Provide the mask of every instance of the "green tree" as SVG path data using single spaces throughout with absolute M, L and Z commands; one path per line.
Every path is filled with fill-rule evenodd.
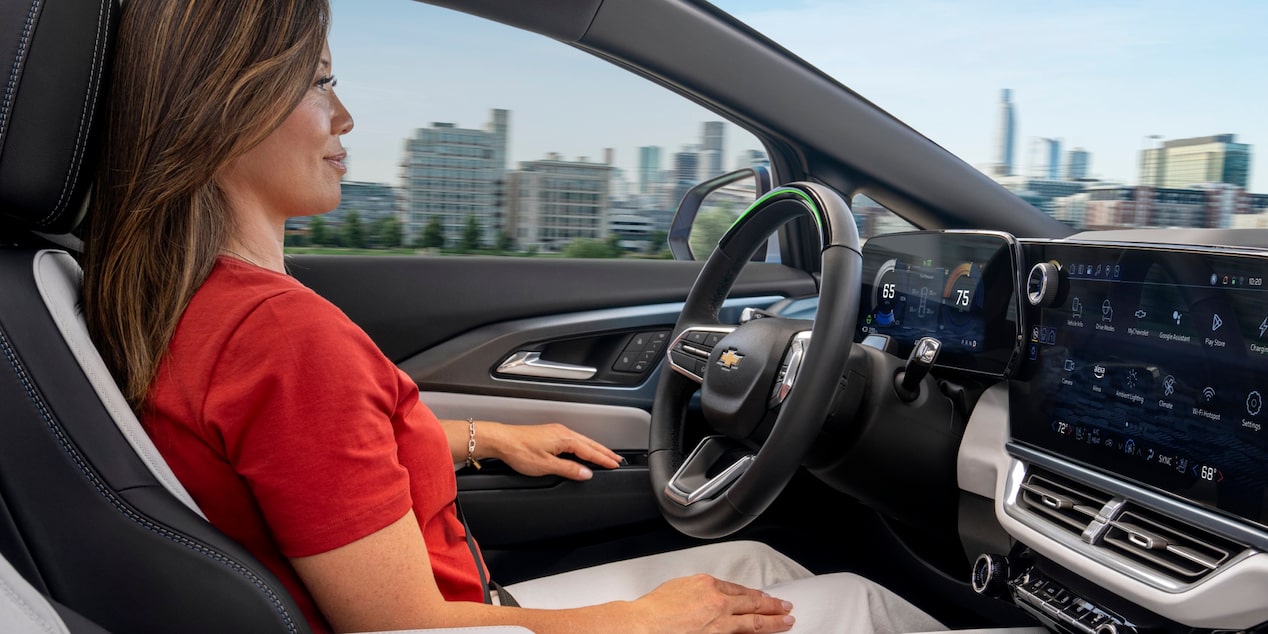
M 621 237 L 617 234 L 613 233 L 608 235 L 604 240 L 604 243 L 607 247 L 610 254 L 608 257 L 617 258 L 622 257 L 625 252 L 624 248 L 620 245 Z
M 497 250 L 502 253 L 507 253 L 514 250 L 514 241 L 509 232 L 503 231 L 504 232 L 499 232 L 496 247 Z
M 399 221 L 395 218 L 390 216 L 381 218 L 375 222 L 374 227 L 375 243 L 380 246 L 388 249 L 401 247 L 403 243 L 403 233 Z
M 482 229 L 478 218 L 473 214 L 469 214 L 461 238 L 459 246 L 460 250 L 465 253 L 469 253 L 479 250 L 481 243 L 481 239 Z
M 343 246 L 350 248 L 354 248 L 361 249 L 366 247 L 366 233 L 361 221 L 358 213 L 354 210 L 349 210 L 345 216 L 342 229 Z
M 315 246 L 326 246 L 331 242 L 330 232 L 324 219 L 320 216 L 316 216 L 311 218 L 309 225 L 309 242 Z
M 701 212 L 695 219 L 688 241 L 696 260 L 706 260 L 716 246 L 718 241 L 730 227 L 736 216 L 728 207 L 720 207 Z
M 665 231 L 654 231 L 649 236 L 647 245 L 647 253 L 651 255 L 659 255 L 667 251 L 668 247 L 668 233 Z
M 564 257 L 573 258 L 610 258 L 619 257 L 619 253 L 614 253 L 609 241 L 587 238 L 577 238 L 564 247 L 562 253 Z
M 423 231 L 417 240 L 417 246 L 426 249 L 442 249 L 445 245 L 445 238 L 443 226 L 439 215 L 433 215 L 425 226 Z

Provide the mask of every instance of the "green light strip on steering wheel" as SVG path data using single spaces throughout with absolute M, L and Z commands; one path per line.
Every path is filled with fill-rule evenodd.
M 812 198 L 804 192 L 797 189 L 784 187 L 770 191 L 758 199 L 743 212 L 739 215 L 728 229 L 728 232 L 743 221 L 750 213 L 764 202 L 775 196 L 791 193 L 801 197 L 807 204 L 811 211 L 811 215 L 822 234 L 823 224 L 820 216 L 820 212 Z

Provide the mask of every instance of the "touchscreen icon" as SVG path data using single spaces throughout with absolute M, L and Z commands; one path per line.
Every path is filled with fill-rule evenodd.
M 1211 402 L 1214 398 L 1216 393 L 1213 387 L 1208 386 L 1203 389 L 1202 393 L 1204 398 L 1207 403 Z
M 1257 391 L 1251 391 L 1247 397 L 1246 402 L 1246 408 L 1249 415 L 1256 416 L 1259 414 L 1263 404 L 1261 394 Z
M 1180 325 L 1183 314 L 1177 310 L 1173 312 L 1172 317 L 1176 325 Z
M 1258 328 L 1259 338 L 1262 338 L 1265 332 L 1268 331 L 1268 318 L 1265 318 L 1261 323 Z
M 1105 299 L 1102 305 L 1102 321 L 1112 321 L 1113 311 L 1111 303 L 1109 299 Z
M 1164 396 L 1172 396 L 1174 393 L 1176 380 L 1173 375 L 1167 375 L 1163 381 L 1163 386 Z
M 1073 372 L 1075 369 L 1075 362 L 1071 359 L 1066 359 L 1064 363 L 1064 370 L 1067 372 Z
M 1093 371 L 1094 377 L 1097 379 L 1103 379 L 1106 373 L 1106 368 L 1099 364 L 1095 364 Z
M 1219 315 L 1217 314 L 1213 314 L 1211 330 L 1213 332 L 1218 330 L 1224 323 Z

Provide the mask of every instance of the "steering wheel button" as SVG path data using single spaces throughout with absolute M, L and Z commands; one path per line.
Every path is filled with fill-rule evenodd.
M 703 343 L 707 346 L 711 348 L 715 346 L 725 337 L 725 333 L 709 333 L 705 339 Z
M 702 331 L 694 331 L 687 334 L 686 340 L 698 344 L 703 344 L 710 333 Z

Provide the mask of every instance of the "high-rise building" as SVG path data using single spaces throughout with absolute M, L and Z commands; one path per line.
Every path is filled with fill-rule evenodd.
M 712 178 L 724 173 L 724 140 L 725 130 L 724 123 L 720 121 L 703 122 L 702 140 L 700 154 L 701 154 L 702 180 Z
M 674 155 L 674 170 L 672 197 L 672 203 L 670 207 L 676 209 L 688 190 L 701 181 L 699 172 L 700 162 L 700 153 L 694 147 L 686 148 Z
M 495 108 L 485 129 L 463 129 L 452 123 L 434 123 L 428 128 L 420 128 L 406 141 L 402 169 L 407 237 L 412 240 L 435 217 L 443 228 L 446 244 L 458 244 L 471 216 L 482 226 L 482 243 L 492 244 L 505 226 L 503 194 L 509 127 L 509 111 Z
M 998 177 L 994 179 L 1007 189 L 1035 207 L 1053 216 L 1053 202 L 1058 199 L 1076 194 L 1090 185 L 1086 182 L 1053 179 L 1038 177 L 1012 176 L 1014 177 Z
M 403 223 L 400 201 L 400 193 L 396 187 L 383 183 L 350 181 L 344 180 L 341 184 L 341 201 L 336 209 L 320 216 L 327 225 L 337 227 L 342 225 L 350 212 L 355 212 L 360 222 L 364 224 L 377 222 L 386 218 L 394 218 Z M 306 231 L 314 216 L 298 216 L 287 220 L 285 226 L 288 231 Z
M 765 151 L 749 149 L 742 152 L 739 158 L 737 168 L 746 167 L 755 167 L 762 166 L 769 167 L 770 163 Z
M 639 150 L 638 175 L 638 194 L 645 195 L 654 193 L 660 183 L 661 163 L 661 148 L 657 146 L 641 146 Z
M 1141 150 L 1141 184 L 1154 187 L 1185 188 L 1207 183 L 1225 183 L 1238 186 L 1244 189 L 1248 187 L 1251 152 L 1249 144 L 1237 143 L 1234 134 L 1216 135 L 1167 141 L 1160 147 Z
M 1060 159 L 1061 155 L 1059 139 L 1051 138 L 1036 138 L 1032 141 L 1030 163 L 1030 173 L 1036 178 L 1051 180 L 1060 180 Z
M 578 238 L 603 239 L 610 230 L 609 220 L 611 201 L 610 190 L 612 165 L 582 161 L 566 161 L 556 153 L 542 160 L 521 162 L 518 169 L 509 173 L 507 179 L 507 231 L 518 249 L 558 250 Z
M 1090 167 L 1090 153 L 1082 148 L 1075 148 L 1069 152 L 1066 164 L 1065 180 L 1070 181 L 1078 181 L 1088 178 Z
M 995 164 L 996 176 L 1011 176 L 1015 174 L 1015 157 L 1014 153 L 1016 126 L 1014 106 L 1011 99 L 1011 89 L 1003 89 L 999 106 L 999 117 L 997 131 L 996 160 Z
M 1112 185 L 1090 186 L 1083 192 L 1059 201 L 1059 206 L 1071 209 L 1077 206 L 1081 211 L 1081 224 L 1077 228 L 1099 229 L 1152 227 L 1157 228 L 1226 228 L 1236 226 L 1235 218 L 1253 213 L 1252 197 L 1238 186 L 1227 184 L 1207 184 L 1199 187 L 1175 188 Z

